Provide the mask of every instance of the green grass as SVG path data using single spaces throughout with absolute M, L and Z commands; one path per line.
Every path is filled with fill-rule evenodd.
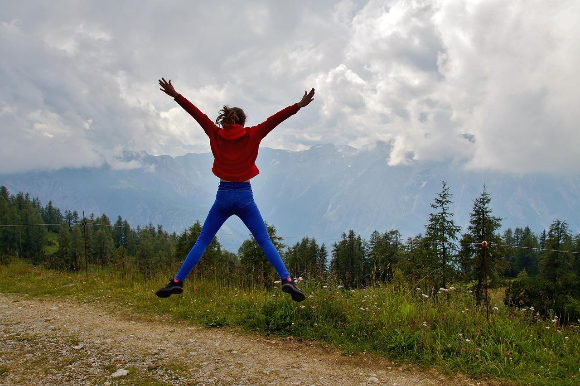
M 428 299 L 415 289 L 396 290 L 391 286 L 351 291 L 340 288 L 333 284 L 304 281 L 299 284 L 308 296 L 304 303 L 295 303 L 279 290 L 249 290 L 219 284 L 217 280 L 195 280 L 186 282 L 186 291 L 181 295 L 159 300 L 153 292 L 166 283 L 166 275 L 147 281 L 138 277 L 121 279 L 119 274 L 95 268 L 86 277 L 84 273 L 66 273 L 47 270 L 14 260 L 9 266 L 0 266 L 0 292 L 25 293 L 35 297 L 52 296 L 76 299 L 82 301 L 97 301 L 127 308 L 141 314 L 170 314 L 177 318 L 212 327 L 234 326 L 268 335 L 291 336 L 323 342 L 338 348 L 346 355 L 363 353 L 379 355 L 399 362 L 435 368 L 445 373 L 460 372 L 476 378 L 488 377 L 521 384 L 578 384 L 580 373 L 580 329 L 576 326 L 559 327 L 556 321 L 539 319 L 530 309 L 507 309 L 502 303 L 503 293 L 499 290 L 491 294 L 489 324 L 484 310 L 475 306 L 472 296 L 465 288 L 458 288 Z
M 59 248 L 58 241 L 58 233 L 48 232 L 47 235 L 48 244 L 47 245 L 43 247 L 43 253 L 47 255 L 53 255 L 57 252 Z

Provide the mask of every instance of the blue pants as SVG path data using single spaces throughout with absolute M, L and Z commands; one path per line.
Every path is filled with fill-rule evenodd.
M 194 267 L 200 260 L 202 255 L 226 220 L 233 215 L 237 215 L 249 229 L 268 259 L 282 279 L 290 278 L 290 276 L 278 252 L 274 246 L 269 236 L 264 221 L 254 200 L 250 182 L 239 183 L 221 181 L 219 186 L 215 201 L 203 225 L 202 230 L 196 242 L 183 263 L 175 279 L 182 281 L 186 278 Z

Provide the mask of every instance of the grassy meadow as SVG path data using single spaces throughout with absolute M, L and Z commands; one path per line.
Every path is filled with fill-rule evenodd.
M 533 309 L 508 309 L 503 304 L 503 289 L 491 292 L 489 322 L 484 309 L 478 308 L 466 287 L 453 287 L 434 296 L 424 295 L 420 289 L 409 288 L 402 283 L 357 290 L 347 290 L 330 282 L 326 283 L 303 280 L 298 284 L 307 295 L 306 302 L 295 303 L 275 285 L 272 290 L 239 288 L 232 282 L 224 283 L 218 278 L 194 278 L 186 282 L 184 294 L 164 299 L 156 298 L 154 291 L 167 283 L 168 273 L 145 281 L 139 274 L 127 275 L 95 267 L 88 270 L 90 274 L 54 271 L 16 260 L 0 267 L 0 292 L 28 294 L 35 297 L 52 297 L 71 298 L 79 301 L 109 303 L 143 314 L 170 314 L 176 318 L 211 327 L 233 326 L 267 335 L 298 337 L 325 343 L 338 348 L 346 355 L 376 354 L 397 362 L 436 368 L 445 373 L 460 372 L 476 378 L 492 378 L 511 384 L 546 384 L 575 385 L 580 383 L 580 328 L 576 325 L 560 326 L 557 319 L 540 319 Z

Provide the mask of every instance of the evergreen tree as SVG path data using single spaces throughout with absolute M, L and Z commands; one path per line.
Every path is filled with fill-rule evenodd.
M 250 239 L 243 242 L 238 251 L 240 266 L 245 275 L 250 276 L 253 284 L 256 283 L 264 286 L 268 288 L 272 287 L 274 281 L 279 279 L 275 270 L 268 261 L 266 256 L 252 234 Z M 279 252 L 284 250 L 285 246 L 282 242 L 282 238 L 276 234 L 276 228 L 266 223 L 266 229 L 274 246 Z
M 45 208 L 43 208 L 41 212 L 42 218 L 44 223 L 49 224 L 46 229 L 50 232 L 58 233 L 60 224 L 64 221 L 64 217 L 61 213 L 60 209 L 54 207 L 52 201 L 49 201 Z
M 368 257 L 370 273 L 370 279 L 374 282 L 384 283 L 385 282 L 390 282 L 393 278 L 394 267 L 397 265 L 398 255 L 401 242 L 400 241 L 401 236 L 399 232 L 394 229 L 383 234 L 375 230 L 371 235 L 369 241 L 369 248 Z
M 24 195 L 20 192 L 16 197 L 16 206 L 18 210 L 18 214 L 19 222 L 22 226 L 18 230 L 20 256 L 27 259 L 31 259 L 35 263 L 41 262 L 42 258 L 43 248 L 47 241 L 46 234 L 47 232 L 44 226 L 38 225 L 43 222 L 39 209 L 41 207 L 38 201 L 32 202 L 28 194 Z
M 497 232 L 501 225 L 501 218 L 493 216 L 490 206 L 491 198 L 484 185 L 483 193 L 474 202 L 473 209 L 470 215 L 470 225 L 460 241 L 461 248 L 460 255 L 460 263 L 465 266 L 462 267 L 463 272 L 467 273 L 469 279 L 475 280 L 474 293 L 477 304 L 480 304 L 484 297 L 484 286 L 486 279 L 486 269 L 485 264 L 487 261 L 487 272 L 492 281 L 498 277 L 498 272 L 503 272 L 504 263 L 503 265 L 501 250 L 497 247 L 500 245 L 501 239 Z M 484 240 L 488 243 L 486 250 L 486 258 L 484 258 L 482 243 Z
M 72 228 L 71 237 L 71 269 L 75 270 L 79 270 L 83 267 L 85 262 L 84 247 L 84 239 L 82 227 L 82 224 L 77 224 Z
M 63 223 L 59 230 L 58 242 L 59 248 L 56 254 L 58 260 L 56 264 L 59 268 L 67 270 L 71 270 L 75 271 L 78 270 L 78 261 L 76 256 L 75 256 L 72 236 L 67 225 Z
M 105 266 L 112 262 L 114 255 L 114 243 L 112 235 L 111 224 L 109 219 L 104 213 L 102 216 L 95 219 L 92 223 L 92 228 L 94 233 L 91 239 L 91 248 L 93 259 L 98 265 Z
M 429 215 L 429 221 L 426 227 L 426 238 L 437 259 L 433 268 L 437 271 L 440 283 L 435 283 L 435 287 L 441 287 L 446 288 L 448 278 L 452 270 L 450 266 L 457 250 L 457 246 L 455 242 L 458 238 L 460 227 L 456 225 L 453 219 L 453 213 L 450 212 L 451 194 L 445 181 L 442 181 L 442 189 L 435 199 L 431 206 L 434 212 Z
M 366 255 L 366 246 L 364 240 L 352 230 L 347 233 L 343 233 L 340 241 L 333 245 L 331 265 L 331 272 L 333 276 L 347 288 L 355 288 L 364 286 L 366 284 L 368 269 Z
M 574 281 L 576 276 L 573 270 L 574 263 L 574 259 L 571 252 L 572 246 L 572 238 L 565 221 L 555 220 L 551 225 L 547 234 L 545 245 L 545 250 L 541 251 L 540 264 L 540 273 L 548 282 L 556 284 L 560 286 L 564 286 Z
M 514 236 L 517 249 L 515 251 L 515 271 L 516 275 L 525 270 L 530 277 L 538 274 L 539 256 L 538 250 L 539 244 L 537 236 L 526 226 L 524 229 L 516 228 Z
M 321 278 L 323 277 L 325 272 L 326 256 L 321 254 L 321 249 L 314 238 L 304 237 L 300 242 L 289 248 L 285 254 L 285 262 L 290 272 L 296 276 L 303 276 L 312 278 L 317 276 Z M 326 254 L 325 247 L 323 253 Z
M 19 243 L 19 236 L 21 233 L 22 229 L 12 226 L 19 223 L 18 213 L 13 201 L 15 199 L 11 197 L 6 187 L 2 186 L 0 189 L 0 262 L 4 263 L 8 261 L 10 257 L 18 252 L 20 244 Z

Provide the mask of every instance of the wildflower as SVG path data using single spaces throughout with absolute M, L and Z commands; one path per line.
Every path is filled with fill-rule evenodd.
M 478 359 L 481 357 L 479 355 L 475 355 L 475 358 Z
M 300 308 L 303 309 L 306 307 L 303 305 L 301 305 Z
M 494 310 L 497 311 L 499 310 L 497 306 L 493 307 Z
M 416 288 L 417 291 L 421 291 L 421 288 Z
M 481 351 L 481 349 L 480 348 L 476 348 L 476 351 Z
M 424 321 L 423 324 L 424 327 L 427 327 L 428 325 L 426 321 Z
M 344 286 L 342 285 L 338 285 L 337 288 L 340 289 L 344 288 Z
M 304 279 L 302 277 L 298 277 L 297 281 L 303 281 Z
M 465 341 L 469 343 L 470 341 L 470 339 L 465 339 Z
M 526 310 L 528 309 L 525 308 L 521 309 L 521 312 L 526 312 Z
M 425 298 L 426 298 L 430 297 L 426 294 L 423 294 L 421 295 Z
M 546 330 L 549 330 L 551 328 L 548 326 L 544 328 L 548 329 Z
M 453 290 L 457 289 L 455 287 L 451 286 L 449 289 L 453 291 Z
M 274 284 L 279 284 L 282 282 L 280 280 L 276 280 L 275 282 L 274 280 Z
M 325 285 L 322 287 L 325 289 L 328 287 Z
M 463 337 L 463 334 L 461 333 L 458 334 L 459 337 Z
M 463 352 L 467 350 L 465 348 L 461 348 L 462 353 Z

